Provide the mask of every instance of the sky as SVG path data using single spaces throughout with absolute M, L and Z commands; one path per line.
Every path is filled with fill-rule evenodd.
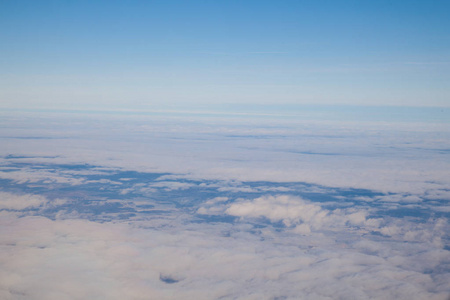
M 450 19 L 450 4 L 446 1 L 0 1 L 0 107 L 12 109 L 152 110 L 234 105 L 327 105 L 450 106 Z
M 450 2 L 444 1 L 19 1 L 0 1 L 0 298 L 5 300 L 146 299 L 284 299 L 288 300 L 364 299 L 449 300 L 450 290 L 450 23 Z

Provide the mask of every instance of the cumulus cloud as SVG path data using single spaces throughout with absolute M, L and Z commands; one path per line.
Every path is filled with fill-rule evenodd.
M 203 204 L 197 211 L 198 214 L 209 215 L 216 215 L 223 214 L 227 206 L 223 203 L 228 201 L 230 199 L 227 197 L 216 197 L 208 200 L 203 203 Z
M 365 208 L 325 209 L 319 204 L 294 196 L 284 195 L 272 196 L 268 195 L 249 200 L 241 199 L 230 203 L 227 198 L 221 201 L 213 199 L 206 202 L 196 212 L 200 214 L 211 215 L 229 215 L 240 217 L 243 221 L 253 219 L 264 218 L 273 223 L 282 222 L 288 231 L 305 235 L 324 232 L 342 232 L 351 230 L 358 234 L 377 233 L 404 242 L 423 242 L 430 243 L 439 248 L 445 247 L 444 241 L 449 224 L 445 218 L 431 219 L 424 223 L 393 218 L 368 217 L 371 212 Z
M 449 258 L 442 251 L 439 257 L 434 252 L 431 260 L 422 259 L 432 253 L 421 245 L 419 251 L 409 248 L 409 254 L 401 260 L 395 260 L 397 250 L 388 243 L 370 242 L 375 245 L 363 244 L 364 238 L 353 248 L 348 244 L 340 245 L 320 236 L 297 238 L 294 245 L 292 238 L 279 236 L 274 243 L 268 236 L 263 240 L 248 232 L 231 230 L 231 234 L 225 236 L 217 233 L 226 228 L 216 225 L 201 226 L 193 224 L 183 228 L 180 223 L 171 230 L 152 229 L 143 223 L 132 225 L 125 223 L 97 223 L 85 220 L 51 220 L 41 217 L 30 217 L 18 218 L 4 213 L 0 218 L 0 245 L 3 253 L 0 259 L 0 295 L 2 299 L 149 299 L 215 299 L 219 298 L 264 299 L 282 298 L 291 299 L 325 299 L 330 298 L 347 299 L 352 298 L 445 299 L 448 286 L 443 275 L 431 277 L 421 271 L 438 263 L 449 262 Z M 414 270 L 407 266 L 419 257 L 421 262 Z M 442 287 L 432 283 L 440 280 Z
M 322 219 L 329 213 L 327 211 L 323 211 L 320 206 L 313 204 L 306 203 L 303 199 L 297 197 L 285 196 L 264 196 L 250 201 L 243 201 L 231 204 L 225 211 L 226 214 L 243 217 L 266 217 L 273 222 L 282 221 L 286 226 L 290 226 L 295 223 L 304 222 L 310 223 L 313 220 L 319 224 L 322 223 Z
M 48 205 L 50 202 L 55 205 L 60 205 L 65 203 L 65 200 L 57 199 L 53 201 L 49 201 L 46 197 L 38 195 L 26 194 L 19 195 L 0 191 L 0 209 L 12 210 L 16 210 L 18 211 L 26 209 L 30 209 L 39 208 Z
M 225 214 L 243 218 L 266 218 L 272 222 L 282 222 L 285 226 L 293 228 L 298 233 L 308 234 L 313 230 L 331 230 L 344 227 L 363 227 L 366 229 L 378 229 L 381 223 L 381 219 L 371 218 L 367 218 L 368 213 L 367 210 L 350 208 L 330 210 L 322 208 L 320 205 L 295 196 L 287 195 L 279 195 L 275 196 L 267 195 L 250 200 L 240 200 L 227 204 L 217 203 L 211 200 L 206 202 L 202 207 L 196 211 L 200 214 Z
M 42 182 L 46 184 L 59 183 L 67 184 L 75 186 L 82 184 L 86 180 L 83 178 L 74 178 L 71 174 L 67 174 L 60 172 L 55 173 L 45 169 L 41 169 L 37 170 L 32 168 L 26 168 L 5 172 L 0 172 L 0 179 L 8 179 L 20 184 L 27 183 L 31 183 Z

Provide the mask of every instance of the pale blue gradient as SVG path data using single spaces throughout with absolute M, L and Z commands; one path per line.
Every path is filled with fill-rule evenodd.
M 164 107 L 192 107 L 209 104 L 286 104 L 436 106 L 450 107 L 450 2 L 444 1 L 125 1 L 1 1 L 0 9 L 0 108 L 94 109 L 152 109 Z

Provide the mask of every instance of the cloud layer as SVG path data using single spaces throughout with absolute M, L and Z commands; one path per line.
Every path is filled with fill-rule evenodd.
M 438 268 L 440 263 L 450 263 L 442 250 L 431 250 L 419 244 L 416 249 L 404 248 L 388 243 L 369 242 L 363 238 L 352 246 L 344 243 L 335 243 L 322 236 L 290 238 L 286 236 L 275 236 L 274 232 L 263 235 L 266 240 L 261 240 L 250 233 L 233 229 L 229 235 L 219 235 L 221 229 L 213 226 L 184 228 L 176 226 L 170 230 L 150 229 L 123 224 L 105 223 L 101 224 L 85 220 L 51 220 L 40 217 L 13 218 L 2 214 L 1 223 L 2 233 L 1 245 L 2 249 L 0 291 L 2 299 L 83 299 L 87 298 L 106 299 L 214 299 L 221 298 L 258 299 L 272 299 L 280 296 L 289 299 L 347 299 L 356 297 L 360 299 L 394 298 L 399 299 L 445 299 L 449 276 L 444 274 L 434 278 L 421 272 L 425 268 Z M 407 255 L 395 255 L 401 248 Z
M 249 118 L 245 119 L 139 116 L 104 116 L 90 115 L 65 117 L 28 115 L 1 119 L 0 176 L 0 299 L 358 299 L 447 299 L 450 292 L 449 181 L 447 174 L 450 167 L 450 132 L 446 126 L 428 123 L 361 123 L 357 125 L 343 122 L 305 121 Z

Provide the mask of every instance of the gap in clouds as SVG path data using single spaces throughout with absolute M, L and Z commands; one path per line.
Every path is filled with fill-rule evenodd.
M 365 218 L 408 218 L 417 223 L 425 223 L 434 218 L 450 217 L 450 213 L 440 209 L 444 203 L 435 199 L 430 199 L 393 193 L 385 194 L 368 190 L 356 189 L 332 188 L 303 183 L 250 182 L 184 179 L 167 173 L 150 173 L 121 170 L 88 165 L 34 164 L 13 162 L 2 165 L 7 171 L 1 173 L 2 190 L 6 192 L 16 192 L 41 195 L 49 199 L 69 199 L 57 207 L 30 208 L 27 214 L 36 213 L 53 219 L 62 213 L 73 214 L 95 221 L 101 220 L 105 221 L 113 219 L 112 215 L 121 219 L 135 219 L 158 214 L 181 213 L 190 215 L 198 222 L 220 221 L 225 222 L 234 222 L 236 217 L 244 217 L 245 215 L 228 213 L 233 206 L 250 199 L 260 199 L 260 197 L 300 197 L 310 203 L 320 210 L 325 209 L 325 215 L 330 214 L 334 211 L 362 210 Z M 253 215 L 253 217 L 265 217 L 268 222 L 260 223 L 281 228 L 285 219 L 268 217 L 267 213 L 278 207 L 269 207 L 268 212 Z M 296 206 L 288 205 L 282 215 L 288 214 Z M 275 202 L 271 199 L 267 204 Z

